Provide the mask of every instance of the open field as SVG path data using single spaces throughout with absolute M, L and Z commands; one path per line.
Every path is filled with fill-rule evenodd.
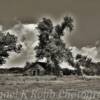
M 89 78 L 85 80 L 83 80 L 79 77 L 73 76 L 68 76 L 61 78 L 57 78 L 54 76 L 44 76 L 38 77 L 40 76 L 35 77 L 29 76 L 11 75 L 2 74 L 1 76 L 0 74 L 0 100 L 100 100 L 100 78 L 93 78 L 91 79 Z

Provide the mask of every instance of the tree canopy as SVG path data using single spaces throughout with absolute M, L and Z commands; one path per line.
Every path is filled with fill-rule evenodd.
M 20 50 L 22 46 L 19 44 L 20 45 L 16 45 L 17 41 L 17 37 L 14 35 L 12 35 L 8 32 L 7 34 L 1 33 L 0 34 L 0 64 L 4 64 L 6 60 L 4 59 L 7 58 L 9 55 L 9 53 L 7 52 L 14 51 L 18 53 Z
M 50 20 L 52 19 L 45 18 L 41 19 L 43 20 L 39 22 L 37 29 L 38 29 L 40 33 L 39 38 L 39 45 L 35 48 L 36 50 L 36 57 L 39 59 L 43 59 L 45 57 L 47 59 L 47 63 L 50 64 L 50 63 L 54 64 L 55 67 L 59 68 L 58 64 L 63 61 L 67 61 L 72 62 L 73 58 L 72 54 L 70 49 L 66 48 L 65 44 L 61 38 L 64 34 L 64 31 L 67 27 L 71 33 L 72 29 L 73 31 L 73 19 L 70 17 L 66 16 L 66 18 L 65 16 L 61 24 L 58 24 L 54 26 L 52 21 Z

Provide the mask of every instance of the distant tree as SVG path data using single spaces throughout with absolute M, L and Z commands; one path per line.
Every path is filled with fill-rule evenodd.
M 86 63 L 86 67 L 90 67 L 92 63 L 92 59 L 91 58 L 87 58 Z
M 82 55 L 81 54 L 77 54 L 76 56 L 76 60 L 78 60 L 82 58 Z
M 81 64 L 79 65 L 86 67 L 90 67 L 91 63 L 92 63 L 92 59 L 90 57 L 84 56 L 80 54 L 77 54 L 76 56 L 76 60 Z
M 92 59 L 90 57 L 84 56 L 80 54 L 77 54 L 76 57 L 77 62 L 76 63 L 76 67 L 80 76 L 81 74 L 84 80 L 86 78 L 84 76 L 86 75 L 84 74 L 91 75 L 91 72 L 93 74 L 94 73 L 93 70 L 94 69 L 96 68 L 93 66 L 97 66 L 97 64 L 92 62 Z M 81 68 L 82 67 L 84 68 Z M 93 67 L 94 67 L 94 68 L 93 69 Z
M 14 51 L 18 53 L 20 50 L 22 46 L 23 45 L 18 44 L 20 45 L 16 45 L 17 41 L 17 37 L 13 35 L 9 34 L 11 33 L 3 34 L 5 33 L 0 33 L 0 64 L 4 64 L 6 60 L 4 59 L 7 58 L 9 55 L 8 51 L 11 52 L 9 51 Z
M 50 65 L 50 64 L 54 65 L 54 66 L 56 69 L 56 74 L 59 75 L 60 68 L 59 67 L 59 63 L 63 61 L 67 61 L 71 62 L 73 61 L 73 57 L 70 49 L 66 48 L 65 45 L 65 44 L 61 38 L 64 34 L 65 27 L 66 28 L 68 28 L 70 32 L 73 30 L 73 20 L 72 18 L 67 16 L 68 17 L 64 17 L 64 19 L 62 23 L 60 24 L 55 25 L 57 26 L 53 26 L 53 24 L 51 20 L 46 18 L 42 18 L 44 19 L 40 22 L 39 21 L 38 27 L 37 27 L 40 32 L 39 39 L 39 45 L 35 48 L 36 52 L 36 57 L 39 59 L 43 59 L 45 57 L 47 60 L 47 64 Z

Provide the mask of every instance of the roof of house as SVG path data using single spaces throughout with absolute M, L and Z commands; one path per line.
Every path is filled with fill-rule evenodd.
M 42 62 L 37 62 L 33 63 L 30 63 L 27 67 L 27 64 L 25 70 L 29 70 L 28 69 L 39 67 L 38 68 L 43 70 L 44 69 L 46 69 L 46 63 Z M 36 66 L 38 63 L 40 66 Z M 40 67 L 41 65 L 43 67 L 40 68 Z

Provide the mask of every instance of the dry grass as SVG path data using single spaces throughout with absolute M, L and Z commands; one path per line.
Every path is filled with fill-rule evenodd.
M 99 82 L 100 84 L 100 78 L 95 79 L 97 78 L 91 79 L 89 76 L 89 80 L 83 80 L 79 77 L 73 76 L 64 76 L 63 78 L 59 78 L 59 79 L 54 76 L 49 76 L 33 77 L 29 76 L 13 75 L 6 75 L 2 74 L 1 76 L 0 74 L 0 100 L 100 100 L 100 87 Z

